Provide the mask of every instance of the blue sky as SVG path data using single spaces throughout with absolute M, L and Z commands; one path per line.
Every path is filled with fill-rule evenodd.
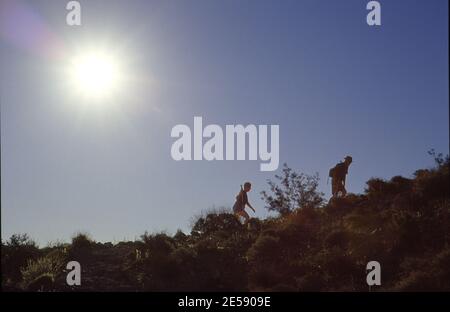
M 329 168 L 349 153 L 354 159 L 347 179 L 348 191 L 357 193 L 363 191 L 367 180 L 372 177 L 389 178 L 396 175 L 411 176 L 416 169 L 432 166 L 432 159 L 426 152 L 432 148 L 448 154 L 448 1 L 381 1 L 383 23 L 379 28 L 366 25 L 366 0 L 333 1 L 82 1 L 82 27 L 66 26 L 65 1 L 28 1 L 12 12 L 10 0 L 4 0 L 1 11 L 0 56 L 2 238 L 15 233 L 27 233 L 41 244 L 58 240 L 68 240 L 76 231 L 87 231 L 98 241 L 116 241 L 135 238 L 144 232 L 188 230 L 193 216 L 210 207 L 231 207 L 240 184 L 248 180 L 254 184 L 249 199 L 257 210 L 256 216 L 263 218 L 268 215 L 259 194 L 276 172 L 260 172 L 259 161 L 173 161 L 170 155 L 172 127 L 178 124 L 193 125 L 193 116 L 202 116 L 205 124 L 280 124 L 280 163 L 286 162 L 296 170 L 310 174 L 319 172 L 321 189 L 328 197 L 330 192 L 326 179 Z M 98 45 L 118 55 L 127 79 L 119 95 L 93 108 L 70 89 L 64 69 L 73 54 Z M 7 19 L 16 13 L 24 18 Z

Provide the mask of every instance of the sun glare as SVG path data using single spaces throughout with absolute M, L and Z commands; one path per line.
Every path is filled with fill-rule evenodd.
M 78 92 L 86 96 L 93 97 L 103 97 L 109 95 L 118 90 L 119 70 L 117 61 L 111 56 L 107 54 L 98 52 L 91 52 L 78 56 L 72 60 L 71 75 Z

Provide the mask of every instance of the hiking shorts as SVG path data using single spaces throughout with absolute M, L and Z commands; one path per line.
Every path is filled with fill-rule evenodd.
M 236 213 L 243 211 L 244 211 L 244 209 L 243 205 L 242 205 L 238 202 L 236 202 L 233 207 L 233 212 Z

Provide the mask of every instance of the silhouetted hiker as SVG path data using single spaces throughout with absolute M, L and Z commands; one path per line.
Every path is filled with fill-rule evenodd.
M 345 196 L 347 192 L 345 188 L 346 174 L 347 176 L 349 166 L 352 162 L 352 157 L 350 156 L 346 156 L 343 162 L 338 163 L 335 167 L 331 168 L 329 172 L 329 177 L 333 178 L 332 179 L 332 198 L 336 198 L 339 192 L 342 194 L 341 197 Z
M 233 207 L 233 211 L 237 218 L 241 216 L 245 218 L 244 224 L 245 224 L 249 221 L 250 217 L 249 216 L 245 210 L 245 206 L 248 205 L 255 213 L 255 210 L 248 201 L 247 192 L 251 191 L 251 184 L 250 182 L 246 182 L 245 181 L 243 189 L 241 184 L 241 189 L 239 193 L 236 197 L 236 201 Z

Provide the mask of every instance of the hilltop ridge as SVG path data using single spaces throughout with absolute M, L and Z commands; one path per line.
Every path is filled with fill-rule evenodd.
M 279 216 L 263 220 L 252 218 L 247 228 L 240 224 L 233 214 L 223 212 L 206 214 L 197 219 L 190 233 L 177 232 L 173 237 L 163 233 L 143 234 L 138 241 L 112 243 L 97 243 L 85 234 L 76 235 L 70 243 L 40 249 L 25 235 L 15 235 L 2 244 L 2 286 L 5 291 L 202 291 L 369 291 L 366 281 L 366 263 L 373 260 L 381 263 L 382 285 L 371 290 L 450 291 L 450 210 L 449 159 L 439 156 L 434 168 L 417 170 L 412 178 L 396 176 L 389 180 L 369 179 L 364 194 L 352 194 L 325 204 L 315 195 L 301 207 L 283 210 Z M 65 264 L 71 260 L 79 261 L 82 267 L 82 286 L 67 286 Z

